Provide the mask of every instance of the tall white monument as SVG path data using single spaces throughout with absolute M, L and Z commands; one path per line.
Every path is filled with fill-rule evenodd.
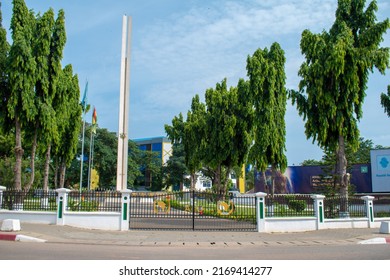
M 117 166 L 117 175 L 116 190 L 122 190 L 127 189 L 128 152 L 128 121 L 129 103 L 130 95 L 129 91 L 130 87 L 130 61 L 131 39 L 131 28 L 132 22 L 131 17 L 125 15 L 123 16 L 122 31 L 122 42 L 121 65 L 120 88 L 119 113 L 118 145 Z

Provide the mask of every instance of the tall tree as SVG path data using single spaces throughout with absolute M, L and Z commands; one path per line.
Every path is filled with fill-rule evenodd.
M 366 92 L 368 78 L 370 73 L 376 68 L 383 74 L 389 65 L 389 49 L 380 47 L 383 37 L 389 26 L 388 18 L 382 22 L 377 22 L 375 13 L 378 9 L 376 1 L 372 1 L 366 8 L 365 0 L 339 0 L 335 21 L 329 32 L 323 32 L 319 34 L 314 34 L 307 30 L 302 33 L 301 44 L 301 50 L 305 57 L 305 61 L 298 72 L 302 79 L 299 85 L 299 92 L 291 91 L 292 102 L 297 105 L 298 111 L 305 121 L 305 133 L 308 138 L 313 138 L 313 142 L 317 141 L 318 145 L 325 150 L 333 150 L 337 155 L 337 161 L 335 175 L 341 194 L 346 196 L 349 183 L 349 178 L 346 172 L 347 164 L 345 153 L 346 142 L 356 151 L 359 141 L 359 131 L 357 123 L 362 118 L 362 106 Z
M 101 129 L 96 129 L 96 134 L 94 138 L 94 151 L 93 155 L 94 161 L 94 167 L 97 171 L 99 175 L 99 188 L 108 188 L 115 185 L 116 175 L 116 166 L 117 160 L 116 156 L 117 142 L 117 136 L 106 129 Z M 88 130 L 93 129 L 90 125 Z M 128 147 L 131 147 L 130 142 Z
M 36 22 L 33 34 L 33 53 L 36 63 L 35 97 L 34 100 L 37 111 L 35 118 L 31 122 L 31 132 L 27 134 L 32 138 L 31 160 L 34 160 L 39 138 L 47 139 L 53 137 L 57 132 L 55 117 L 55 112 L 51 103 L 51 96 L 49 96 L 49 65 L 50 45 L 52 33 L 52 29 L 54 24 L 54 14 L 52 9 L 50 9 L 41 16 L 37 16 Z M 35 171 L 35 163 L 32 162 L 31 167 L 31 177 L 26 188 L 29 190 L 34 181 Z M 44 146 L 47 146 L 49 141 L 44 141 Z M 47 190 L 47 185 L 44 184 L 44 189 Z
M 206 91 L 205 95 L 206 107 L 205 122 L 203 126 L 203 132 L 201 135 L 203 143 L 203 152 L 202 161 L 205 165 L 210 167 L 215 173 L 215 184 L 214 186 L 217 192 L 224 196 L 227 193 L 229 181 L 229 176 L 232 172 L 234 167 L 240 167 L 246 162 L 246 158 L 251 142 L 251 131 L 252 117 L 250 104 L 248 100 L 249 88 L 247 83 L 241 79 L 238 87 L 232 87 L 228 88 L 226 78 L 221 83 L 217 83 L 215 89 L 211 88 Z
M 15 173 L 14 188 L 17 190 L 22 190 L 22 160 L 24 152 L 22 145 L 22 127 L 27 126 L 34 119 L 38 112 L 34 101 L 35 97 L 35 81 L 36 63 L 33 54 L 32 44 L 35 25 L 35 18 L 33 13 L 29 11 L 23 0 L 13 0 L 13 13 L 11 21 L 11 29 L 13 42 L 10 50 L 7 62 L 8 68 L 8 77 L 10 94 L 7 100 L 7 117 L 14 123 L 15 131 L 15 161 L 14 175 Z
M 43 104 L 40 115 L 40 119 L 42 135 L 41 139 L 43 143 L 45 158 L 43 189 L 48 190 L 49 174 L 49 169 L 51 158 L 51 152 L 52 142 L 59 136 L 58 132 L 56 108 L 61 107 L 58 103 L 64 100 L 58 97 L 56 102 L 54 102 L 57 96 L 57 91 L 59 87 L 59 81 L 62 70 L 61 61 L 63 57 L 63 52 L 66 41 L 65 22 L 64 10 L 60 10 L 55 22 L 51 24 L 50 37 L 48 38 L 49 45 L 45 45 L 45 48 L 49 47 L 49 50 L 46 61 L 47 65 L 46 79 L 47 83 L 47 91 L 42 97 Z
M 390 84 L 387 89 L 387 94 L 383 93 L 382 93 L 380 97 L 381 101 L 381 104 L 384 109 L 385 113 L 390 117 Z
M 228 90 L 226 78 L 221 83 L 217 83 L 215 89 L 211 88 L 207 89 L 205 94 L 206 106 L 205 124 L 203 127 L 203 141 L 208 144 L 205 145 L 204 160 L 204 164 L 210 167 L 215 173 L 215 181 L 213 186 L 218 193 L 225 194 L 228 183 L 228 176 L 232 170 L 234 158 L 231 157 L 235 155 L 232 154 L 237 120 L 234 114 L 234 106 L 237 102 L 237 90 L 232 88 Z
M 199 95 L 195 95 L 192 100 L 191 106 L 191 110 L 187 111 L 187 117 L 186 121 L 184 125 L 184 134 L 183 141 L 185 156 L 186 165 L 190 173 L 190 189 L 193 190 L 195 189 L 195 185 L 198 177 L 198 172 L 202 166 L 202 157 L 204 152 L 203 150 L 204 144 L 203 139 L 205 123 L 205 115 L 206 109 L 205 105 L 200 100 Z
M 285 83 L 286 77 L 284 68 L 285 62 L 284 52 L 278 43 L 273 43 L 270 49 L 258 49 L 253 55 L 247 59 L 247 68 L 250 84 L 250 91 L 255 109 L 254 128 L 254 143 L 251 149 L 250 154 L 251 161 L 254 162 L 257 168 L 264 173 L 268 166 L 272 167 L 272 179 L 271 194 L 274 194 L 274 179 L 278 170 L 284 172 L 287 166 L 287 159 L 285 155 L 286 148 L 285 147 L 286 136 L 285 119 L 287 92 L 285 88 Z
M 74 75 L 72 65 L 66 65 L 59 79 L 59 85 L 57 89 L 56 98 L 57 103 L 52 104 L 56 109 L 56 121 L 57 121 L 59 137 L 53 140 L 53 154 L 56 159 L 59 169 L 59 180 L 58 187 L 64 187 L 66 168 L 70 165 L 76 154 L 77 150 L 77 145 L 79 141 L 79 134 L 81 130 L 81 126 L 82 122 L 81 117 L 81 111 L 82 109 L 79 102 L 80 98 L 80 94 L 79 81 L 77 75 Z

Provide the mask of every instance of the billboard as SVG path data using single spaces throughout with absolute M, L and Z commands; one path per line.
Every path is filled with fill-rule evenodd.
M 372 190 L 374 192 L 390 192 L 390 149 L 380 149 L 376 150 L 371 150 L 370 153 L 371 158 Z
M 324 189 L 328 186 L 333 184 L 332 177 L 328 176 L 327 167 L 323 166 L 288 166 L 284 174 L 277 172 L 275 180 L 275 193 L 281 194 L 298 193 L 302 194 L 319 193 L 324 193 Z M 351 174 L 350 181 L 357 193 L 369 193 L 373 192 L 371 186 L 371 171 L 370 164 L 356 164 L 349 168 L 347 172 Z M 271 185 L 271 171 L 267 170 L 264 175 L 262 172 L 255 172 L 255 192 L 270 192 L 266 187 Z

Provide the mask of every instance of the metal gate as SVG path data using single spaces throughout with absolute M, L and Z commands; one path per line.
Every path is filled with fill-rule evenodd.
M 175 230 L 203 230 L 216 231 L 220 230 L 235 231 L 256 231 L 256 223 L 255 196 L 222 196 L 215 193 L 189 191 L 191 192 L 158 193 L 146 192 L 142 193 L 134 192 L 131 195 L 129 213 L 129 229 Z

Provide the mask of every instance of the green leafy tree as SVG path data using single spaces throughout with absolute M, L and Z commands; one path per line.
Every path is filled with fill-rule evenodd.
M 35 99 L 35 102 L 38 113 L 31 122 L 31 131 L 32 147 L 31 158 L 35 159 L 35 153 L 39 140 L 44 139 L 48 139 L 57 133 L 57 129 L 55 119 L 55 112 L 51 103 L 51 98 L 49 95 L 49 63 L 50 45 L 52 30 L 54 23 L 54 14 L 52 9 L 50 9 L 42 16 L 38 15 L 36 21 L 33 38 L 33 53 L 36 63 Z M 34 164 L 32 164 L 32 174 L 30 184 L 32 184 L 34 180 L 35 170 Z M 44 180 L 44 189 L 48 190 L 48 185 L 46 180 Z M 44 141 L 44 146 L 50 145 L 50 141 Z
M 387 89 L 387 94 L 383 93 L 381 94 L 380 98 L 382 107 L 383 107 L 385 112 L 390 118 L 390 84 Z
M 183 188 L 184 180 L 184 176 L 188 174 L 188 170 L 185 164 L 185 159 L 184 146 L 180 143 L 174 143 L 172 146 L 172 154 L 168 160 L 165 166 L 163 166 L 164 185 L 169 186 L 179 186 L 180 190 L 184 189 Z
M 185 122 L 184 122 L 182 113 L 178 114 L 180 115 L 174 117 L 172 121 L 172 125 L 165 125 L 165 130 L 168 137 L 172 143 L 172 156 L 168 160 L 167 165 L 163 169 L 164 178 L 166 186 L 175 186 L 179 185 L 181 190 L 183 188 L 184 178 L 186 174 L 187 176 L 190 172 L 186 165 L 186 153 L 184 143 Z
M 169 139 L 170 139 L 173 144 L 179 144 L 183 145 L 184 152 L 185 164 L 190 175 L 190 189 L 193 190 L 197 179 L 197 172 L 201 169 L 202 145 L 202 133 L 205 122 L 204 118 L 205 114 L 205 105 L 200 102 L 199 95 L 195 95 L 192 99 L 191 108 L 187 113 L 187 118 L 185 122 L 181 113 L 173 118 L 172 125 L 165 125 L 165 130 Z
M 42 42 L 46 41 L 45 48 L 49 47 L 49 52 L 46 51 L 47 55 L 47 60 L 41 59 L 48 65 L 44 65 L 47 71 L 42 76 L 45 83 L 45 91 L 43 91 L 41 107 L 39 116 L 41 127 L 41 145 L 45 158 L 43 187 L 44 191 L 48 189 L 49 177 L 49 170 L 51 159 L 51 150 L 53 141 L 57 141 L 59 136 L 58 127 L 57 114 L 56 109 L 60 108 L 59 102 L 64 100 L 61 97 L 54 101 L 57 97 L 60 85 L 60 78 L 62 71 L 61 61 L 63 57 L 63 52 L 66 41 L 65 22 L 64 10 L 59 10 L 57 18 L 54 23 L 54 17 L 51 10 L 48 11 L 51 13 L 52 21 L 49 26 L 52 27 L 48 31 L 49 38 L 43 38 L 40 44 L 44 45 Z
M 106 129 L 98 128 L 96 130 L 96 134 L 94 138 L 94 144 L 93 157 L 94 167 L 97 171 L 99 175 L 99 188 L 107 189 L 111 186 L 115 186 L 116 176 L 117 150 L 117 138 L 116 134 L 110 132 Z M 90 125 L 88 131 L 93 127 Z
M 34 119 L 38 112 L 35 101 L 35 81 L 36 63 L 33 54 L 33 37 L 35 25 L 35 18 L 33 12 L 29 11 L 23 0 L 13 0 L 13 13 L 10 27 L 13 41 L 7 61 L 8 68 L 7 70 L 9 86 L 9 95 L 6 99 L 7 107 L 7 118 L 14 124 L 15 132 L 15 165 L 14 172 L 15 176 L 14 185 L 14 189 L 18 190 L 22 190 L 22 163 L 24 151 L 22 145 L 22 127 L 28 127 Z M 31 167 L 35 158 L 31 158 Z
M 346 197 L 349 182 L 347 173 L 346 144 L 350 145 L 352 149 L 356 150 L 359 143 L 359 131 L 357 123 L 362 118 L 362 110 L 369 73 L 376 68 L 383 74 L 389 65 L 389 49 L 380 47 L 384 34 L 389 27 L 389 19 L 377 23 L 375 14 L 378 8 L 375 0 L 370 3 L 365 10 L 365 0 L 339 0 L 335 21 L 329 32 L 324 31 L 318 35 L 306 30 L 302 33 L 301 44 L 301 50 L 305 57 L 305 61 L 298 72 L 302 79 L 299 85 L 299 92 L 291 91 L 292 103 L 296 103 L 299 113 L 305 121 L 305 133 L 308 138 L 313 138 L 313 142 L 317 141 L 318 145 L 325 150 L 333 150 L 337 156 L 336 163 L 336 172 L 337 183 L 340 187 L 340 193 Z
M 66 178 L 66 168 L 70 166 L 77 153 L 77 149 L 82 122 L 81 117 L 81 107 L 79 103 L 80 95 L 79 81 L 77 75 L 74 75 L 72 65 L 68 64 L 62 71 L 59 78 L 59 83 L 57 88 L 55 101 L 52 106 L 56 109 L 56 118 L 59 137 L 53 139 L 52 146 L 52 153 L 56 163 L 54 184 L 59 187 L 64 187 Z M 72 180 L 67 180 L 67 185 L 71 185 Z
M 286 75 L 284 70 L 285 60 L 284 52 L 278 43 L 273 43 L 270 49 L 258 49 L 253 55 L 247 59 L 247 68 L 250 84 L 250 91 L 255 111 L 254 126 L 254 143 L 250 152 L 250 159 L 263 174 L 263 178 L 265 178 L 265 172 L 269 165 L 272 169 L 272 179 L 271 194 L 274 194 L 274 179 L 278 170 L 283 173 L 287 166 L 287 159 L 285 155 L 286 148 L 285 147 L 286 136 L 285 119 L 287 93 L 285 86 Z
M 232 172 L 234 167 L 242 166 L 246 162 L 246 158 L 251 142 L 251 115 L 250 113 L 251 107 L 247 97 L 249 93 L 248 86 L 245 81 L 240 80 L 239 87 L 232 87 L 228 88 L 226 78 L 221 83 L 217 83 L 215 89 L 211 88 L 206 90 L 205 97 L 206 107 L 205 122 L 203 126 L 203 131 L 200 135 L 202 139 L 204 148 L 202 159 L 203 164 L 210 167 L 215 173 L 213 186 L 218 193 L 222 195 L 226 195 L 229 185 L 229 176 Z
M 149 190 L 154 191 L 158 191 L 162 189 L 162 164 L 160 156 L 158 152 L 151 151 L 145 150 L 147 151 L 141 151 L 141 155 L 140 166 L 143 171 L 143 176 L 140 182 L 141 185 L 146 186 Z
M 138 177 L 139 179 L 142 175 L 141 168 L 141 156 L 142 152 L 134 141 L 129 140 L 128 148 L 129 152 L 128 161 L 128 187 L 131 188 L 136 188 L 135 184 L 136 184 Z M 116 181 L 116 177 L 115 176 L 114 181 L 115 182 Z

